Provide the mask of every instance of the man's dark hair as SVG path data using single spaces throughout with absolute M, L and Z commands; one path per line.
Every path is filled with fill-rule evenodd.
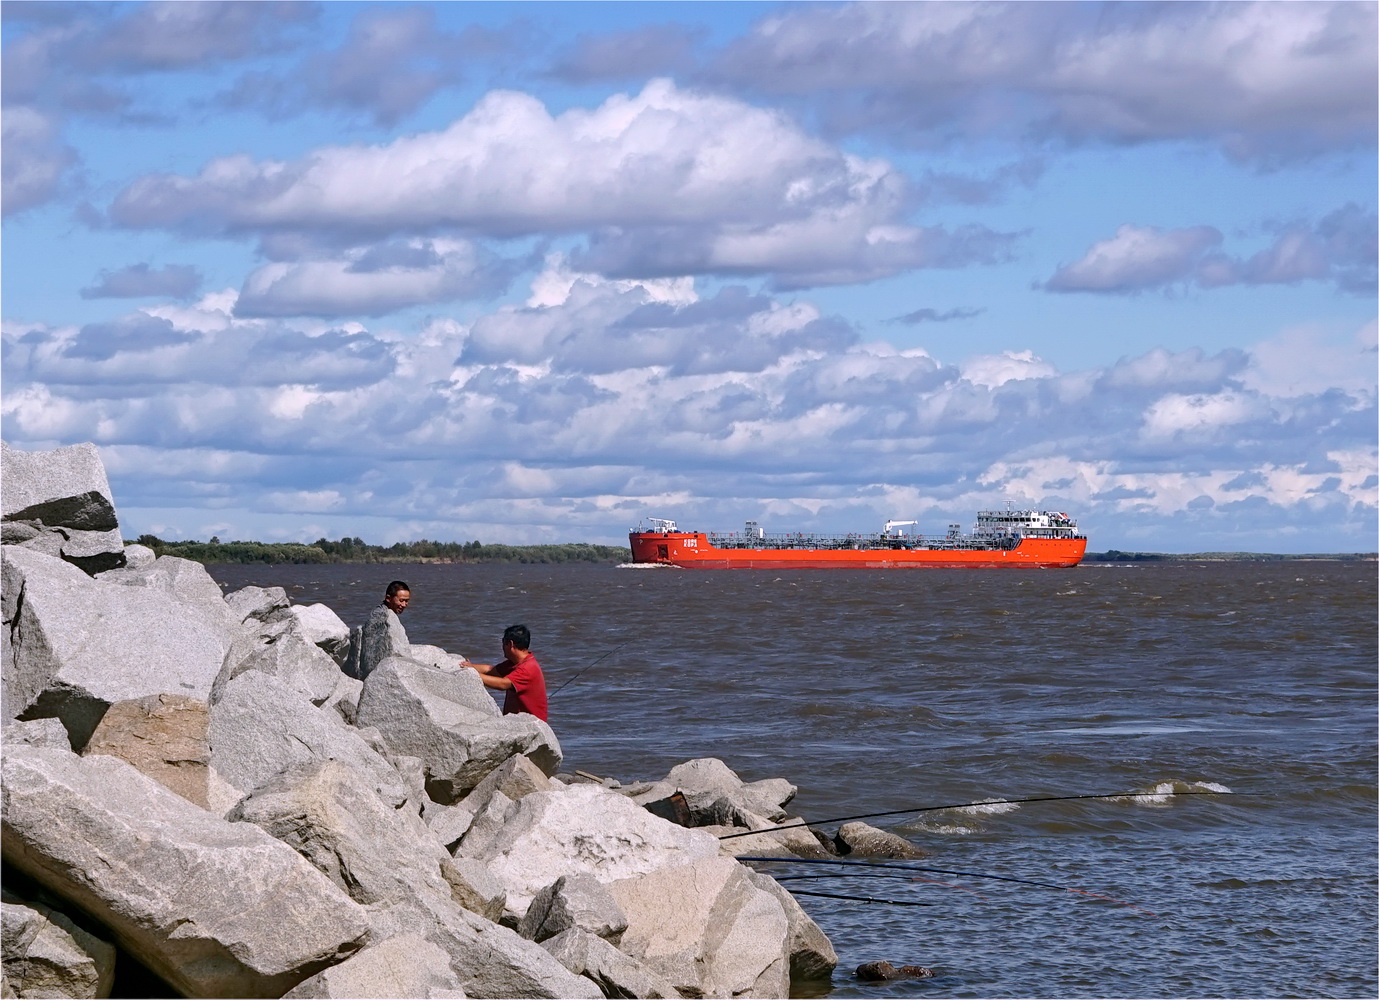
M 526 625 L 519 624 L 508 627 L 503 634 L 504 642 L 510 641 L 514 647 L 520 650 L 527 650 L 530 646 L 530 632 Z
M 393 597 L 400 591 L 406 591 L 410 592 L 411 588 L 406 582 L 399 580 L 394 580 L 388 584 L 385 593 L 385 597 Z

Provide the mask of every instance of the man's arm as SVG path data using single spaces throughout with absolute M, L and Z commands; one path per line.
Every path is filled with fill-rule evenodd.
M 492 673 L 496 666 L 503 667 L 505 663 L 497 665 L 468 662 L 464 665 L 473 668 L 479 675 L 481 680 L 486 687 L 501 690 L 508 690 L 514 687 L 514 683 L 509 677 Z

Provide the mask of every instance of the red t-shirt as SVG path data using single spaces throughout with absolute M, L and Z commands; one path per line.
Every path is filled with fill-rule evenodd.
M 512 665 L 506 660 L 494 668 L 494 674 L 509 678 L 514 686 L 506 691 L 503 708 L 503 714 L 529 713 L 547 722 L 547 698 L 544 676 L 535 656 L 530 654 L 520 665 Z

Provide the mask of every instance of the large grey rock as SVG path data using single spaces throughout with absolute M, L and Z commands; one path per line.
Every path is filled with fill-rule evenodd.
M 453 899 L 467 910 L 492 921 L 498 921 L 503 915 L 506 904 L 506 889 L 488 870 L 481 862 L 459 856 L 442 865 L 442 874 L 450 885 Z
M 407 657 L 425 665 L 447 670 L 461 670 L 465 669 L 466 658 L 458 654 L 454 654 L 434 645 L 412 643 Z
M 751 871 L 749 877 L 756 886 L 772 894 L 782 906 L 788 921 L 787 951 L 789 959 L 789 974 L 792 982 L 829 979 L 837 964 L 838 957 L 828 937 L 791 894 L 774 879 L 763 873 Z
M 276 997 L 323 968 L 338 963 L 361 946 L 369 928 L 363 910 L 295 852 L 250 824 L 227 822 L 191 804 L 115 757 L 78 757 L 63 751 L 10 745 L 5 749 L 1 801 L 4 861 L 83 909 L 111 930 L 119 944 L 187 997 Z
M 358 771 L 391 808 L 400 806 L 412 796 L 404 778 L 356 731 L 335 722 L 297 690 L 274 676 L 251 671 L 228 681 L 211 709 L 209 732 L 212 768 L 241 793 L 251 792 L 290 767 L 328 760 L 339 760 Z
M 550 778 L 528 757 L 517 755 L 510 758 L 488 773 L 464 798 L 461 804 L 473 815 L 485 810 L 494 792 L 500 792 L 514 802 L 534 792 L 550 790 L 554 787 Z
M 375 932 L 382 936 L 404 933 L 419 934 L 446 951 L 466 993 L 491 997 L 572 997 L 598 995 L 591 985 L 572 976 L 538 946 L 464 908 L 473 873 L 457 866 L 416 815 L 386 806 L 354 769 L 330 760 L 284 772 L 241 803 L 231 816 L 258 826 L 295 849 L 355 899 L 369 907 Z
M 264 623 L 283 620 L 291 614 L 290 603 L 283 587 L 262 588 L 255 586 L 247 586 L 225 595 L 225 601 L 234 616 L 243 624 L 252 620 L 259 623 Z
M 519 918 L 525 914 L 535 894 L 564 875 L 585 872 L 603 883 L 694 860 L 716 858 L 718 851 L 717 839 L 701 831 L 683 828 L 655 817 L 617 793 L 596 785 L 574 785 L 530 794 L 513 804 L 501 824 L 482 824 L 479 816 L 460 844 L 459 853 L 483 861 L 508 890 L 508 912 Z M 506 797 L 495 791 L 486 813 Z
M 701 828 L 720 838 L 720 852 L 728 856 L 776 856 L 818 860 L 838 856 L 830 840 L 826 844 L 796 817 L 784 816 L 779 825 L 753 813 L 740 811 L 734 814 L 737 825 L 709 825 Z M 761 831 L 747 834 L 746 830 Z
M 449 900 L 453 893 L 441 869 L 453 861 L 418 816 L 383 803 L 367 778 L 342 761 L 317 759 L 282 771 L 240 802 L 226 818 L 254 824 L 302 855 L 360 904 L 404 904 L 423 911 L 432 900 Z
M 635 877 L 610 883 L 608 888 L 627 916 L 628 926 L 618 947 L 687 995 L 718 997 L 785 997 L 789 995 L 789 921 L 778 899 L 754 884 L 748 869 L 730 858 L 710 858 L 658 869 Z
M 607 941 L 580 928 L 571 928 L 544 941 L 541 945 L 571 972 L 589 978 L 601 988 L 606 998 L 672 998 L 678 1000 L 681 995 L 671 984 L 638 961 L 620 951 Z
M 357 713 L 358 725 L 378 727 L 392 752 L 422 758 L 426 769 L 428 795 L 442 804 L 452 804 L 516 753 L 527 756 L 545 773 L 553 773 L 560 761 L 559 744 L 548 725 L 529 715 L 498 716 L 496 707 L 473 670 L 453 672 L 425 666 L 397 656 L 382 661 L 365 679 Z
M 242 627 L 226 655 L 223 665 L 212 687 L 211 701 L 217 701 L 226 683 L 248 671 L 255 671 L 276 677 L 302 693 L 315 705 L 322 705 L 336 693 L 339 683 L 344 677 L 336 663 L 304 635 L 298 620 L 290 616 L 285 619 L 265 623 L 251 622 Z
M 150 589 L 160 592 L 175 600 L 180 612 L 193 611 L 214 628 L 222 632 L 228 645 L 238 632 L 240 623 L 225 601 L 220 588 L 201 563 L 175 556 L 161 556 L 142 568 L 127 567 L 100 573 L 100 581 Z
M 305 638 L 324 652 L 339 666 L 344 664 L 348 655 L 350 643 L 349 626 L 329 607 L 322 603 L 307 605 L 291 605 L 290 611 L 297 621 Z
M 3 550 L 3 616 L 6 636 L 11 645 L 3 681 L 4 714 L 8 718 L 58 717 L 68 730 L 73 747 L 82 748 L 110 704 L 160 693 L 175 693 L 206 699 L 228 647 L 228 637 L 165 591 L 142 587 L 126 587 L 93 579 L 73 566 L 37 552 L 6 545 Z
M 0 904 L 0 951 L 6 983 L 10 991 L 5 996 L 44 998 L 93 998 L 110 996 L 116 959 L 114 946 L 80 928 L 65 914 L 41 903 L 22 900 L 6 891 Z
M 453 850 L 472 825 L 474 818 L 474 813 L 463 805 L 443 805 L 428 799 L 423 805 L 422 818 L 440 843 L 449 851 Z
M 381 663 L 391 657 L 410 657 L 410 644 L 399 617 L 390 609 L 381 604 L 374 608 L 357 633 L 351 632 L 351 648 L 347 656 L 346 673 L 363 680 Z
M 198 806 L 209 808 L 210 757 L 208 736 L 209 714 L 206 701 L 180 695 L 161 694 L 113 704 L 107 711 L 83 750 L 83 755 L 104 754 L 122 759 L 144 774 Z
M 735 814 L 760 815 L 771 821 L 785 817 L 784 804 L 794 797 L 795 787 L 783 779 L 768 779 L 747 784 L 721 760 L 716 758 L 700 758 L 677 765 L 661 780 L 646 789 L 632 793 L 633 800 L 667 818 L 673 818 L 675 812 L 663 804 L 678 791 L 689 811 L 690 825 L 747 825 L 733 822 Z
M 0 442 L 0 473 L 4 486 L 0 509 L 4 521 L 40 521 L 44 524 L 90 531 L 106 531 L 119 528 L 106 472 L 94 444 L 85 443 L 43 452 L 26 452 L 11 448 L 7 443 Z
M 616 901 L 602 884 L 590 874 L 581 872 L 563 876 L 535 895 L 517 929 L 523 937 L 540 942 L 574 928 L 593 934 L 616 945 L 627 926 L 627 921 Z
M 899 859 L 918 859 L 928 857 L 930 853 L 900 836 L 859 821 L 854 821 L 842 824 L 835 838 L 840 854 Z
M 127 567 L 133 569 L 143 569 L 153 564 L 157 557 L 156 553 L 152 548 L 136 543 L 126 543 L 124 549 Z
M 449 956 L 437 946 L 416 935 L 406 934 L 396 936 L 358 952 L 340 964 L 327 969 L 304 981 L 283 996 L 295 1000 L 335 1000 L 339 998 L 425 998 L 429 1000 L 444 998 L 462 998 L 466 996 L 450 966 Z

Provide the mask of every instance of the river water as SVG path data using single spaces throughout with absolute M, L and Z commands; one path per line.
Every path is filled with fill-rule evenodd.
M 362 620 L 394 576 L 411 583 L 413 598 L 404 620 L 410 638 L 492 662 L 505 625 L 527 623 L 551 689 L 551 720 L 565 751 L 564 767 L 629 780 L 656 778 L 687 758 L 720 757 L 746 780 L 783 776 L 800 788 L 791 810 L 833 833 L 832 817 L 995 799 L 1137 791 L 1220 792 L 1172 797 L 1054 802 L 931 811 L 871 820 L 933 853 L 919 865 L 972 874 L 892 873 L 786 880 L 792 889 L 922 905 L 798 897 L 840 953 L 834 978 L 809 995 L 839 997 L 1370 997 L 1379 995 L 1377 889 L 1376 565 L 1309 561 L 1265 564 L 1088 564 L 1073 570 L 695 571 L 578 566 L 467 565 L 211 567 L 227 591 L 248 584 L 285 586 L 294 603 L 326 602 L 351 625 Z M 931 967 L 933 979 L 876 985 L 859 982 L 851 970 L 873 959 Z M 827 874 L 821 866 L 776 866 L 775 876 Z M 1030 886 L 976 875 L 1039 881 L 1078 891 Z

